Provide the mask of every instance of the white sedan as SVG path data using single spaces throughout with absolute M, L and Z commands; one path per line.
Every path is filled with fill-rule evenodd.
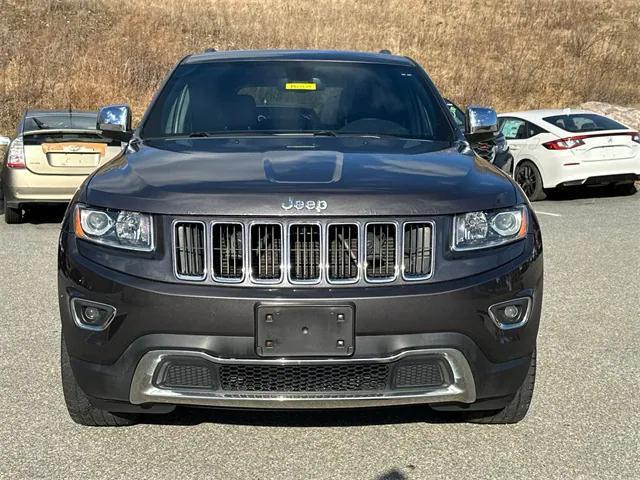
M 514 159 L 514 178 L 532 201 L 544 198 L 544 190 L 575 185 L 611 185 L 622 193 L 635 193 L 634 181 L 640 178 L 640 136 L 638 132 L 607 117 L 589 111 L 564 109 L 560 110 L 536 110 L 499 114 L 499 127 L 507 141 Z

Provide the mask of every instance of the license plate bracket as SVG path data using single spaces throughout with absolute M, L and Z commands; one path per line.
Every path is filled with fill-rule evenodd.
M 299 357 L 322 356 L 351 356 L 354 351 L 354 309 L 352 305 L 326 305 L 320 306 L 298 305 L 273 305 L 261 304 L 256 307 L 256 351 L 258 355 L 265 357 Z

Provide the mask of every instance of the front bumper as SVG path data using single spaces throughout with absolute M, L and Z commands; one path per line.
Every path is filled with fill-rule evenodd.
M 428 403 L 443 407 L 456 406 L 498 408 L 512 397 L 525 377 L 536 340 L 542 301 L 542 251 L 534 235 L 529 236 L 520 256 L 496 269 L 459 280 L 418 285 L 359 288 L 251 288 L 243 289 L 205 285 L 171 284 L 143 279 L 111 270 L 95 263 L 80 254 L 74 237 L 63 232 L 60 242 L 59 294 L 63 333 L 74 373 L 81 388 L 100 405 L 112 410 L 128 410 L 132 405 L 177 404 L 229 407 L 274 408 L 319 408 Z M 162 386 L 154 380 L 164 358 L 191 356 L 217 365 L 330 365 L 395 363 L 416 355 L 444 360 L 451 376 L 441 386 L 400 390 L 386 387 L 376 391 L 322 392 L 294 392 L 226 391 L 216 387 L 206 391 Z M 256 306 L 267 302 L 285 305 L 305 303 L 330 306 L 347 302 L 352 305 L 355 313 L 355 352 L 348 358 L 266 359 L 255 354 Z M 71 298 L 83 298 L 115 306 L 118 313 L 107 329 L 101 332 L 82 330 L 75 325 L 69 306 Z M 497 328 L 487 311 L 491 305 L 522 296 L 532 297 L 531 310 L 526 324 L 512 331 Z
M 461 351 L 449 349 L 408 350 L 389 357 L 364 360 L 360 359 L 298 360 L 285 359 L 273 360 L 241 360 L 216 357 L 200 352 L 169 350 L 156 350 L 146 353 L 139 363 L 134 374 L 130 391 L 131 404 L 166 403 L 217 407 L 278 408 L 346 408 L 421 403 L 454 402 L 471 403 L 476 400 L 475 387 L 470 367 Z M 314 366 L 359 366 L 404 364 L 412 368 L 415 364 L 407 363 L 414 359 L 420 359 L 444 362 L 451 375 L 444 385 L 429 388 L 412 386 L 401 389 L 380 389 L 376 392 L 351 390 L 346 392 L 327 391 L 312 393 L 288 392 L 251 392 L 225 391 L 219 384 L 205 389 L 190 388 L 173 386 L 169 388 L 157 384 L 158 374 L 164 363 L 171 362 L 172 357 L 184 361 L 209 363 L 213 366 L 240 365 L 247 367 L 254 365 L 276 367 L 302 367 L 312 371 Z

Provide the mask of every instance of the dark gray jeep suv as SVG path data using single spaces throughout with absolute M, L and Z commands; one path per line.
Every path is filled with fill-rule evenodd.
M 78 190 L 65 216 L 59 243 L 59 300 L 62 324 L 62 377 L 66 403 L 72 419 L 84 425 L 128 425 L 145 413 L 165 413 L 180 405 L 241 408 L 326 408 L 421 404 L 439 410 L 461 412 L 462 418 L 491 423 L 514 423 L 524 418 L 532 397 L 536 363 L 536 341 L 542 301 L 543 263 L 540 227 L 522 191 L 506 174 L 473 154 L 427 74 L 412 60 L 388 54 L 315 51 L 260 51 L 252 52 L 206 52 L 185 57 L 170 74 L 137 128 L 131 131 L 131 114 L 127 106 L 104 107 L 97 122 L 104 135 L 129 142 L 125 151 L 92 174 Z M 495 111 L 470 107 L 466 138 L 490 138 L 496 131 Z

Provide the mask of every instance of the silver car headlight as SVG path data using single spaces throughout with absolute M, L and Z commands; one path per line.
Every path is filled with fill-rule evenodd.
M 452 248 L 456 251 L 463 251 L 487 248 L 506 244 L 520 239 L 526 236 L 528 225 L 527 207 L 522 205 L 513 208 L 487 211 L 479 211 L 456 215 L 454 219 L 453 240 Z
M 150 251 L 154 250 L 153 227 L 153 220 L 150 215 L 138 212 L 119 210 L 109 210 L 77 205 L 74 214 L 74 232 L 76 236 L 93 242 L 118 248 L 141 251 Z

